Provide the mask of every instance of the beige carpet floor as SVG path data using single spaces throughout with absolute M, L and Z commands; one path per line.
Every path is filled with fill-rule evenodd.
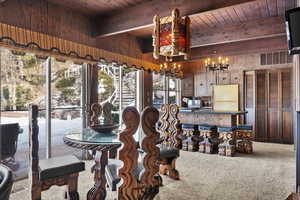
M 156 196 L 156 200 L 183 200 L 187 199 L 192 200 L 284 200 L 295 188 L 295 153 L 292 145 L 273 144 L 265 143 L 254 143 L 254 150 L 255 152 L 251 155 L 236 154 L 236 157 L 223 157 L 216 155 L 209 155 L 196 152 L 181 152 L 181 155 L 176 164 L 181 176 L 181 180 L 175 181 L 163 176 L 164 186 L 160 188 L 160 193 Z M 91 186 L 93 177 L 89 169 L 93 162 L 87 162 L 87 170 L 80 175 L 79 184 L 79 191 L 82 200 L 86 199 L 86 193 Z M 27 180 L 25 179 L 14 184 L 11 200 L 28 200 Z M 45 200 L 56 200 L 63 199 L 63 187 L 53 187 L 48 191 L 44 192 L 42 198 Z M 115 199 L 115 194 L 108 191 L 107 199 Z

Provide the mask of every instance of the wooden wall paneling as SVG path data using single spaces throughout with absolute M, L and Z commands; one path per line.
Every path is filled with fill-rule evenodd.
M 266 82 L 267 82 L 266 79 L 267 79 L 265 71 L 257 71 L 255 72 L 256 80 L 256 120 L 255 118 L 256 124 L 256 132 L 255 139 L 258 141 L 266 141 L 267 137 L 266 138 L 265 133 L 267 133 L 266 120 L 267 122 L 267 108 L 266 103 L 267 105 L 266 99 L 267 101 L 266 87 L 267 89 Z
M 277 1 L 275 0 L 267 0 L 268 7 L 270 15 L 272 16 L 276 16 L 278 12 L 277 11 Z
M 260 12 L 262 17 L 269 17 L 270 15 L 267 5 L 267 0 L 261 0 L 257 2 L 260 6 Z
M 277 13 L 280 14 L 285 14 L 285 1 L 287 0 L 277 0 Z
M 268 122 L 267 130 L 268 130 L 267 134 L 270 142 L 279 142 L 280 134 L 279 128 L 280 130 L 279 123 L 279 111 L 278 111 L 280 95 L 279 97 L 279 72 L 277 71 L 270 71 L 266 73 L 269 78 L 268 85 L 268 118 L 267 122 Z

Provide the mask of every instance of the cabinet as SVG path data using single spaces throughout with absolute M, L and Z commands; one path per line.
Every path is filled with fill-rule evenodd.
M 194 77 L 192 76 L 185 78 L 181 81 L 181 90 L 182 96 L 194 96 Z

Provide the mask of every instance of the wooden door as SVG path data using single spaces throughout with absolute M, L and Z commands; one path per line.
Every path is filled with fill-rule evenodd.
M 255 128 L 256 132 L 255 136 L 257 141 L 269 142 L 282 143 L 293 143 L 293 135 L 292 124 L 293 120 L 292 109 L 292 75 L 290 69 L 283 69 L 279 70 L 263 70 L 255 72 L 255 77 L 256 81 L 255 86 L 256 91 L 255 93 L 256 99 L 255 119 L 256 123 Z
M 250 124 L 254 126 L 255 124 L 255 73 L 254 71 L 250 71 L 245 73 L 245 96 L 244 100 L 245 104 L 245 109 L 247 112 L 245 119 L 246 120 L 246 124 Z M 255 129 L 254 127 L 254 131 L 255 133 Z

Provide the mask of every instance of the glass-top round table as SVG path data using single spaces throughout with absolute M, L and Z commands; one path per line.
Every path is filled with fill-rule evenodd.
M 81 132 L 70 132 L 64 135 L 63 139 L 65 144 L 72 147 L 77 148 L 84 150 L 91 150 L 96 151 L 95 159 L 95 163 L 92 169 L 92 173 L 94 173 L 94 180 L 95 184 L 89 191 L 87 195 L 87 200 L 102 200 L 106 198 L 106 185 L 105 168 L 108 162 L 108 151 L 116 149 L 121 146 L 121 142 L 118 140 L 118 136 L 119 130 L 116 131 L 105 133 L 98 132 L 90 128 L 86 128 Z

